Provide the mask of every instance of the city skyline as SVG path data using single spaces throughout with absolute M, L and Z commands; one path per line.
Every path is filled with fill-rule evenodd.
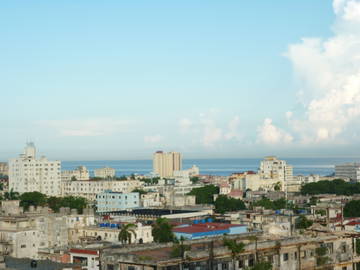
M 66 160 L 102 160 L 151 159 L 152 153 L 158 150 L 181 152 L 185 158 L 238 158 L 274 155 L 282 157 L 358 157 L 360 100 L 360 54 L 359 46 L 360 38 L 360 1 L 350 0 L 288 2 L 283 0 L 275 3 L 251 2 L 193 2 L 169 3 L 161 0 L 148 3 L 120 3 L 113 1 L 99 4 L 94 1 L 50 3 L 45 1 L 29 4 L 18 1 L 4 3 L 0 12 L 0 33 L 4 42 L 0 42 L 0 85 L 3 101 L 3 111 L 7 116 L 0 121 L 2 146 L 0 150 L 0 160 L 7 160 L 20 154 L 26 141 L 34 141 L 40 152 L 51 159 Z

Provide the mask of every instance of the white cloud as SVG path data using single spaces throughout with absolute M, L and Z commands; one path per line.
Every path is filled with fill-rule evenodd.
M 179 123 L 180 131 L 181 133 L 185 133 L 189 132 L 193 125 L 192 121 L 190 119 L 186 118 L 181 118 L 183 119 L 180 119 Z
M 163 136 L 159 135 L 152 135 L 150 136 L 144 136 L 144 142 L 150 144 L 152 144 L 159 143 L 161 140 L 162 142 Z
M 229 140 L 234 139 L 240 140 L 242 136 L 241 137 L 240 124 L 240 118 L 239 116 L 235 116 L 229 121 L 228 126 L 228 131 L 224 134 L 225 139 Z
M 301 43 L 290 45 L 286 56 L 291 60 L 293 65 L 295 74 L 301 84 L 301 96 L 305 111 L 304 115 L 291 115 L 291 117 L 287 117 L 290 122 L 292 127 L 300 136 L 302 141 L 308 143 L 314 143 L 330 141 L 333 142 L 340 142 L 346 130 L 354 128 L 352 124 L 360 117 L 360 1 L 350 0 L 334 0 L 333 5 L 334 11 L 337 16 L 337 23 L 334 34 L 332 37 L 326 39 L 316 38 L 304 38 Z
M 88 118 L 86 119 L 57 120 L 52 120 L 40 121 L 39 124 L 48 128 L 54 129 L 59 135 L 64 136 L 82 137 L 111 135 L 120 132 L 126 131 L 128 126 L 128 121 L 118 119 L 108 118 Z
M 261 143 L 272 145 L 277 144 L 287 144 L 292 142 L 293 141 L 293 137 L 289 134 L 283 130 L 277 127 L 272 123 L 272 119 L 268 118 L 267 117 L 264 121 L 262 126 L 258 128 L 258 142 Z

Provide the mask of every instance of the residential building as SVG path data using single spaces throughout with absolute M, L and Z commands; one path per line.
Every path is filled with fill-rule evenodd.
M 80 196 L 84 197 L 89 200 L 94 201 L 98 193 L 102 193 L 106 190 L 111 190 L 115 192 L 129 193 L 130 192 L 137 188 L 142 188 L 142 182 L 138 180 L 93 180 L 91 181 L 62 181 L 62 192 L 63 196 Z
M 162 178 L 170 178 L 174 176 L 174 171 L 180 171 L 182 167 L 182 157 L 180 153 L 176 152 L 170 152 L 166 153 L 162 151 L 157 151 L 153 156 L 153 172 L 158 175 Z
M 103 168 L 95 169 L 94 172 L 94 176 L 100 178 L 105 178 L 103 179 L 110 178 L 114 178 L 116 174 L 116 173 L 115 169 L 109 167 L 105 167 Z
M 341 164 L 335 165 L 335 176 L 338 178 L 346 178 L 351 180 L 352 181 L 356 182 L 360 182 L 360 163 L 344 163 L 346 164 Z
M 257 258 L 270 263 L 274 269 L 281 270 L 331 269 L 338 270 L 354 270 L 356 264 L 360 262 L 360 257 L 356 252 L 353 236 L 343 233 L 327 233 L 321 234 L 315 237 L 305 235 L 293 237 L 287 237 L 261 236 L 255 233 L 246 233 L 234 236 L 229 235 L 228 238 L 243 242 L 245 245 L 244 251 L 233 259 L 231 250 L 224 246 L 222 237 L 188 241 L 184 241 L 184 245 L 188 245 L 191 250 L 185 251 L 184 258 L 171 256 L 175 244 L 168 243 L 166 244 L 146 245 L 133 247 L 129 246 L 121 248 L 106 248 L 102 250 L 101 259 L 102 270 L 126 269 L 141 270 L 159 269 L 157 270 L 185 270 L 196 269 L 205 270 L 210 269 L 225 270 L 229 269 L 238 270 L 242 270 L 255 266 Z M 249 240 L 249 236 L 257 236 L 256 242 Z
M 293 170 L 292 166 L 287 164 L 285 160 L 280 160 L 273 156 L 267 156 L 269 157 L 265 157 L 265 159 L 260 162 L 260 166 L 259 173 L 261 178 L 266 179 L 273 179 L 285 182 L 290 181 L 293 179 Z
M 70 229 L 69 236 L 70 234 L 70 243 L 75 244 L 93 240 L 110 242 L 114 243 L 119 244 L 119 233 L 123 224 L 113 223 L 100 223 L 99 226 L 93 226 L 85 227 L 77 229 Z M 141 223 L 136 223 L 134 230 L 135 234 L 131 233 L 131 243 L 149 243 L 153 242 L 152 229 L 151 225 L 144 225 Z
M 118 211 L 136 208 L 140 207 L 140 201 L 139 194 L 138 192 L 124 193 L 118 192 L 114 192 L 110 190 L 106 190 L 105 192 L 99 193 L 96 196 L 96 200 L 97 212 L 101 213 L 104 212 L 109 212 Z
M 5 176 L 3 175 L 7 176 L 8 174 L 8 163 L 6 162 L 0 162 L 0 177 L 1 175 Z
M 61 193 L 61 161 L 50 161 L 45 157 L 37 158 L 35 145 L 32 143 L 27 143 L 23 154 L 16 158 L 9 160 L 9 189 L 20 193 L 38 191 L 49 196 L 59 196 Z
M 90 175 L 89 172 L 85 166 L 80 166 L 73 170 L 65 170 L 61 172 L 61 177 L 62 181 L 71 181 L 76 180 L 83 181 L 88 180 L 90 179 Z
M 76 248 L 72 248 L 69 250 L 70 258 L 70 262 L 72 263 L 79 264 L 83 267 L 85 267 L 82 269 L 93 270 L 99 270 L 100 268 L 99 255 L 100 251 L 96 249 L 88 249 Z

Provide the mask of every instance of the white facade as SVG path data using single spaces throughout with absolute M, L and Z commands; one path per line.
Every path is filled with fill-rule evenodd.
M 162 178 L 170 178 L 174 176 L 174 171 L 180 171 L 182 167 L 182 157 L 180 153 L 176 152 L 170 152 L 166 153 L 162 151 L 156 151 L 158 152 L 154 153 L 153 160 L 153 172 L 158 175 Z
M 61 195 L 61 161 L 50 161 L 43 157 L 39 159 L 36 158 L 36 149 L 33 143 L 28 143 L 24 150 L 24 154 L 21 154 L 18 158 L 10 159 L 9 162 L 9 189 L 20 193 L 38 191 L 49 196 L 57 196 Z
M 273 179 L 286 182 L 288 181 L 292 181 L 293 179 L 293 170 L 292 166 L 287 164 L 286 161 L 277 159 L 276 157 L 270 156 L 262 160 L 260 164 L 260 168 L 259 173 L 261 178 L 268 179 Z
M 82 181 L 87 180 L 89 180 L 90 177 L 89 172 L 85 166 L 80 166 L 73 170 L 65 170 L 61 172 L 61 177 L 62 181 L 78 180 Z
M 140 200 L 139 193 L 137 192 L 124 193 L 108 191 L 103 192 L 96 195 L 96 200 L 97 212 L 107 212 L 120 211 L 129 209 L 138 208 L 140 207 Z
M 344 164 L 340 164 L 335 166 L 335 176 L 339 178 L 347 178 L 353 181 L 360 182 L 360 163 L 346 163 Z
M 92 181 L 62 181 L 62 192 L 63 196 L 80 196 L 84 197 L 89 200 L 95 200 L 98 193 L 102 193 L 107 190 L 111 190 L 115 192 L 119 192 L 126 193 L 132 192 L 134 189 L 142 187 L 142 182 L 138 180 L 96 180 Z
M 116 172 L 115 169 L 109 167 L 105 167 L 103 168 L 95 169 L 94 172 L 95 177 L 104 178 L 111 178 L 115 177 Z

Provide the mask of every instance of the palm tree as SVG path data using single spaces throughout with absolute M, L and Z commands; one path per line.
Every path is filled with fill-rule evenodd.
M 244 250 L 245 244 L 241 242 L 237 243 L 236 240 L 224 238 L 223 242 L 226 247 L 231 251 L 232 262 L 233 266 L 233 270 L 237 269 L 236 268 L 235 264 L 235 260 L 239 254 L 243 252 Z
M 14 192 L 12 188 L 9 192 L 5 192 L 4 195 L 5 200 L 15 200 L 19 199 L 19 194 L 18 192 Z
M 137 225 L 130 223 L 123 226 L 122 227 L 119 233 L 118 238 L 119 241 L 124 244 L 124 243 L 129 242 L 127 243 L 131 244 L 131 235 L 134 235 L 135 238 L 136 236 L 135 230 L 136 226 Z

